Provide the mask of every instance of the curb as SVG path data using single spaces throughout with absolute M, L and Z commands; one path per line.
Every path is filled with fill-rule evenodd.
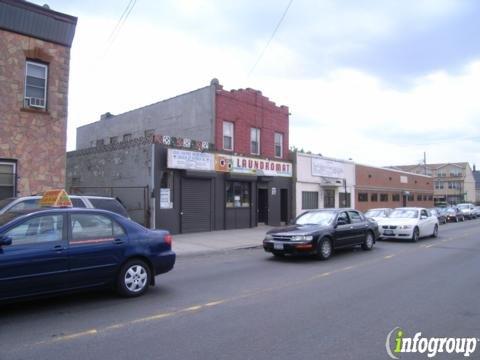
M 263 245 L 246 245 L 244 246 L 236 247 L 220 249 L 204 250 L 195 252 L 187 253 L 181 254 L 183 253 L 176 253 L 177 258 L 186 258 L 193 257 L 210 255 L 219 254 L 225 254 L 233 251 L 242 250 L 255 249 L 259 248 L 263 248 Z

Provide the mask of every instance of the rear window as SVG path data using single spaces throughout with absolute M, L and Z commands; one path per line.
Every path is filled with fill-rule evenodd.
M 8 198 L 6 199 L 0 200 L 0 209 L 4 208 L 6 206 L 15 200 L 14 198 Z
M 128 214 L 125 208 L 115 199 L 93 198 L 89 198 L 89 200 L 95 208 L 99 209 L 108 210 L 121 215 L 128 218 Z
M 70 198 L 72 203 L 73 207 L 80 208 L 84 208 L 86 207 L 85 204 L 81 198 L 72 198 L 72 197 Z
M 29 200 L 24 200 L 18 203 L 13 206 L 8 210 L 9 212 L 26 210 L 30 209 L 34 209 L 39 208 L 39 199 L 27 199 Z

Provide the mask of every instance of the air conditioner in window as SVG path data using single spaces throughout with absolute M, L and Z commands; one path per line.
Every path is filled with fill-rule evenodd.
M 45 107 L 45 99 L 41 98 L 37 98 L 31 97 L 25 99 L 26 105 L 29 107 L 35 108 L 39 108 L 44 109 Z

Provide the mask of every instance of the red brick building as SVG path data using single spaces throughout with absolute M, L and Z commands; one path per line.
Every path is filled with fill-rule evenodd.
M 67 107 L 70 53 L 77 18 L 53 11 L 48 8 L 22 1 L 0 0 L 0 116 L 1 120 L 0 143 L 0 199 L 18 195 L 26 195 L 39 192 L 53 187 L 65 187 Z
M 393 208 L 405 206 L 425 207 L 428 208 L 434 206 L 433 198 L 434 188 L 432 177 L 423 175 L 396 170 L 355 164 L 356 189 L 355 190 L 356 208 L 361 211 L 366 211 L 373 208 Z

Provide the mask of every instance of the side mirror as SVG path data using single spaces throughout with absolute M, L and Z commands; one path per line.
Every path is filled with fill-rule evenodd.
M 7 236 L 0 236 L 0 247 L 3 246 L 7 246 L 12 244 L 12 238 L 11 238 Z

